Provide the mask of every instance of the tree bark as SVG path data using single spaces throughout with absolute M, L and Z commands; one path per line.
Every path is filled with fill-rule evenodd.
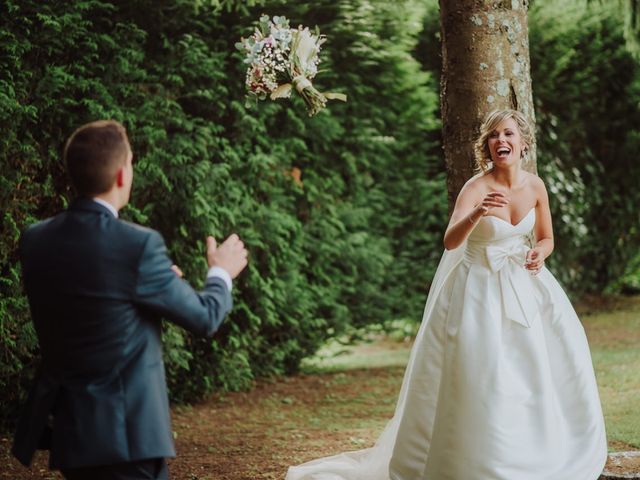
M 441 107 L 443 123 L 443 142 L 448 181 L 449 209 L 451 213 L 458 194 L 464 184 L 474 173 L 474 162 L 473 145 L 479 133 L 479 127 L 485 115 L 494 109 L 511 108 L 522 112 L 534 128 L 535 120 L 531 85 L 528 34 L 528 0 L 440 0 L 440 10 L 443 66 L 441 80 Z M 536 172 L 535 144 L 530 146 L 528 158 L 523 164 L 524 170 Z

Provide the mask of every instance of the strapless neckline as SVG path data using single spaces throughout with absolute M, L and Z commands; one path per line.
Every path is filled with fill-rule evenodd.
M 513 224 L 511 222 L 501 218 L 494 215 L 487 215 L 483 217 L 482 218 L 482 219 L 487 218 L 494 218 L 514 228 L 520 225 L 535 209 L 535 207 L 532 207 L 517 223 Z

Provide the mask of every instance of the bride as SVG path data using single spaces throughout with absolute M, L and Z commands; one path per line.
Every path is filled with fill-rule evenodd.
M 492 112 L 483 123 L 475 154 L 481 173 L 470 179 L 460 192 L 444 238 L 445 250 L 430 289 L 420 330 L 415 340 L 394 415 L 372 448 L 323 458 L 289 468 L 286 480 L 597 480 L 608 456 L 604 422 L 587 340 L 583 328 L 561 286 L 543 264 L 555 246 L 547 193 L 542 179 L 521 169 L 521 161 L 533 139 L 531 129 L 522 115 L 513 109 Z M 533 248 L 527 247 L 527 235 L 533 230 L 536 240 Z

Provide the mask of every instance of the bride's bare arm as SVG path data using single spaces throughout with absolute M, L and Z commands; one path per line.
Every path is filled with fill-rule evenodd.
M 554 248 L 554 241 L 551 215 L 548 196 L 544 182 L 538 176 L 534 180 L 534 187 L 536 191 L 537 202 L 536 207 L 536 221 L 534 231 L 536 242 L 535 247 L 528 252 L 526 268 L 535 271 L 539 270 L 542 266 L 545 260 L 552 252 Z
M 447 250 L 454 249 L 461 245 L 476 225 L 476 222 L 492 208 L 506 206 L 508 202 L 503 193 L 494 191 L 484 194 L 484 190 L 478 181 L 478 177 L 474 177 L 467 182 L 458 195 L 454 209 L 444 236 L 444 245 Z

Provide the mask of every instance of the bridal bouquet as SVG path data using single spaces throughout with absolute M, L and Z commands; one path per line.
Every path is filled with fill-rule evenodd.
M 293 89 L 303 98 L 310 117 L 326 106 L 327 100 L 337 100 L 346 101 L 346 95 L 338 93 L 321 93 L 310 83 L 317 73 L 320 60 L 318 54 L 326 38 L 319 33 L 318 29 L 313 33 L 306 27 L 290 28 L 288 19 L 283 16 L 274 16 L 272 20 L 266 15 L 262 15 L 253 34 L 248 38 L 236 43 L 236 47 L 247 54 L 245 61 L 248 66 L 246 77 L 247 99 L 250 104 L 269 97 L 272 101 L 279 98 L 289 98 Z

